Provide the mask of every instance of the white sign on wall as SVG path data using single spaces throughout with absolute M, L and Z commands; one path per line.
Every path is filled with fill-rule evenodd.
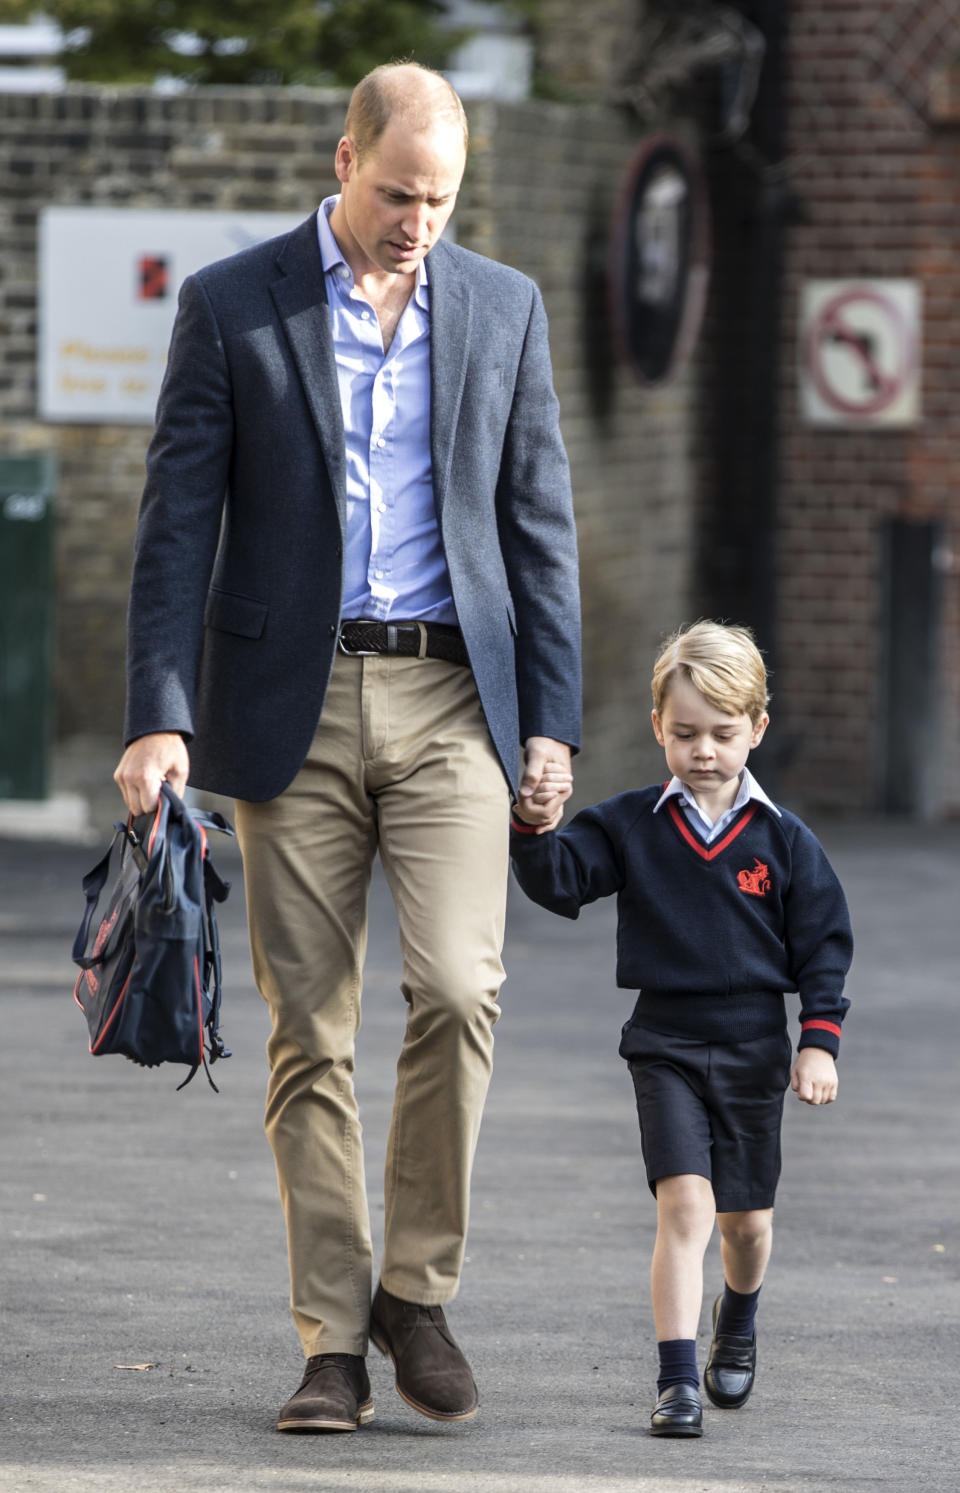
M 39 248 L 39 414 L 42 419 L 59 422 L 152 423 L 176 308 L 178 290 L 184 278 L 202 266 L 299 225 L 306 213 L 151 211 L 91 208 L 48 208 L 41 214 Z
M 852 428 L 913 425 L 920 419 L 920 358 L 921 290 L 919 283 L 910 279 L 810 280 L 802 287 L 799 340 L 801 413 L 808 424 Z

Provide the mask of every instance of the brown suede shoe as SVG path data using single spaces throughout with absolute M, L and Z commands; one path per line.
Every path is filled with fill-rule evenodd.
M 282 1407 L 277 1424 L 277 1430 L 300 1432 L 351 1431 L 373 1419 L 374 1412 L 366 1366 L 363 1357 L 329 1352 L 307 1359 L 302 1382 L 293 1397 Z
M 395 1367 L 397 1391 L 412 1408 L 429 1417 L 440 1420 L 465 1420 L 476 1414 L 478 1407 L 477 1389 L 468 1363 L 450 1333 L 441 1306 L 424 1306 L 404 1301 L 391 1295 L 380 1284 L 375 1295 L 371 1311 L 370 1336 L 377 1348 L 392 1359 Z

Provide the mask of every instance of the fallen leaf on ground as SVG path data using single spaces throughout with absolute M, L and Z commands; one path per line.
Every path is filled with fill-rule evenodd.
M 115 1369 L 121 1370 L 140 1371 L 144 1371 L 156 1368 L 156 1364 L 147 1362 L 149 1363 L 129 1364 L 120 1364 L 114 1365 Z

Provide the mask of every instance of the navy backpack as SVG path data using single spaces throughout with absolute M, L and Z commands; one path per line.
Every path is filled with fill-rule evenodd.
M 116 834 L 105 855 L 82 881 L 87 906 L 73 946 L 72 960 L 81 967 L 73 994 L 88 1023 L 91 1054 L 120 1053 L 148 1068 L 166 1062 L 190 1064 L 191 1071 L 178 1089 L 191 1082 L 201 1063 L 215 1092 L 208 1065 L 230 1054 L 220 1037 L 221 961 L 214 905 L 225 900 L 231 887 L 216 871 L 206 848 L 208 828 L 232 835 L 234 830 L 220 814 L 190 808 L 164 783 L 155 813 L 116 824 Z

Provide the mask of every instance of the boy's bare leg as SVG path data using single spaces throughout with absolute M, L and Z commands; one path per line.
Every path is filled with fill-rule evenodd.
M 721 1252 L 726 1282 L 735 1292 L 749 1295 L 760 1288 L 771 1253 L 773 1209 L 717 1213 L 717 1223 L 721 1236 Z
M 693 1173 L 657 1179 L 658 1227 L 651 1268 L 651 1288 L 655 1330 L 658 1341 L 696 1338 L 701 1310 L 703 1286 L 703 1258 L 714 1226 L 715 1206 L 711 1184 L 708 1179 Z
M 696 1337 L 702 1301 L 704 1254 L 714 1226 L 715 1202 L 710 1181 L 696 1174 L 678 1174 L 657 1180 L 658 1229 L 651 1268 L 651 1286 L 659 1363 L 657 1383 L 658 1397 L 651 1420 L 651 1434 L 658 1436 L 699 1436 L 703 1430 L 696 1352 Z

